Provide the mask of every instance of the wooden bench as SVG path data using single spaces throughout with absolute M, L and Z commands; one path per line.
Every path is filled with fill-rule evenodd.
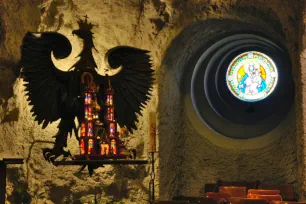
M 222 186 L 235 186 L 246 187 L 247 192 L 250 189 L 258 189 L 259 184 L 260 186 L 260 182 L 259 180 L 255 181 L 244 181 L 246 180 L 240 181 L 229 181 L 217 180 L 217 182 L 213 184 L 214 183 L 205 184 L 205 193 L 210 192 L 219 192 L 219 187 Z
M 245 186 L 220 186 L 219 189 L 219 193 L 227 194 L 231 197 L 236 197 L 245 198 L 247 195 L 247 191 Z
M 227 203 L 230 204 L 267 204 L 266 200 L 260 199 L 256 199 L 244 198 L 234 197 L 230 197 Z
M 260 199 L 255 199 L 243 198 L 245 199 L 241 199 L 239 204 L 267 204 L 266 200 Z
M 206 195 L 207 198 L 211 198 L 211 199 L 215 200 L 216 203 L 220 203 L 227 202 L 229 199 L 230 195 L 226 193 L 220 192 L 207 192 Z
M 273 201 L 269 204 L 306 204 L 306 202 L 300 202 L 286 201 Z
M 282 201 L 282 196 L 280 195 L 263 195 L 253 194 L 249 194 L 248 193 L 247 198 L 260 199 L 266 200 L 266 202 L 270 203 L 272 201 Z
M 294 189 L 293 185 L 289 184 L 261 184 L 257 187 L 260 189 L 271 190 L 279 190 L 283 200 L 286 201 L 297 201 L 295 197 Z
M 221 203 L 228 202 L 229 200 L 229 198 L 234 197 L 245 198 L 247 197 L 246 192 L 246 187 L 234 186 L 220 186 L 218 192 L 207 192 L 206 195 L 209 199 L 210 198 L 214 199 L 217 203 Z
M 248 191 L 248 195 L 254 194 L 261 195 L 280 195 L 280 191 L 278 190 L 272 190 L 256 189 L 249 189 Z

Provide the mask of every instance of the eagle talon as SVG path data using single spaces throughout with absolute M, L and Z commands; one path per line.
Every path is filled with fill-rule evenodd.
M 44 149 L 43 150 L 43 155 L 46 161 L 47 160 L 50 164 L 50 161 L 53 165 L 55 161 L 55 160 L 62 155 L 64 156 L 63 160 L 67 159 L 68 157 L 72 157 L 72 156 L 69 150 L 67 151 L 62 150 L 64 149 L 60 149 L 60 150 L 55 148 L 51 149 L 50 148 L 46 148 Z
M 45 160 L 49 161 L 49 159 L 52 154 L 51 151 L 52 153 L 52 149 L 48 148 L 44 148 L 43 151 L 43 156 Z
M 53 165 L 54 163 L 56 158 L 53 154 L 51 157 L 50 155 L 49 162 L 51 162 Z

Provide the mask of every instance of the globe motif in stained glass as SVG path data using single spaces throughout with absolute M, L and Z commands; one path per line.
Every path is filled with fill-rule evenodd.
M 234 96 L 243 101 L 250 102 L 254 102 L 259 101 L 269 96 L 273 91 L 277 85 L 278 77 L 277 67 L 271 58 L 264 54 L 256 51 L 248 51 L 250 52 L 245 52 L 237 56 L 230 64 L 227 70 L 226 77 L 226 83 L 230 91 Z

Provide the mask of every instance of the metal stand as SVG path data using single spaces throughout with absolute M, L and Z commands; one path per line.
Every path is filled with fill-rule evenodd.
M 5 204 L 6 186 L 6 165 L 9 164 L 22 164 L 24 163 L 22 158 L 5 158 L 2 160 L 0 160 L 0 204 Z
M 153 204 L 155 200 L 155 186 L 154 182 L 155 178 L 155 173 L 154 162 L 155 164 L 154 153 L 156 152 L 151 152 L 151 163 L 152 161 L 151 165 L 152 167 L 150 175 L 151 179 L 150 177 L 149 188 L 149 200 L 150 204 Z
M 103 160 L 79 160 L 61 161 L 55 161 L 54 164 L 55 166 L 64 165 L 64 166 L 69 165 L 84 165 L 95 164 L 99 165 L 114 164 L 127 164 L 125 165 L 131 164 L 129 165 L 136 164 L 148 164 L 148 161 L 146 160 L 114 160 L 107 159 Z

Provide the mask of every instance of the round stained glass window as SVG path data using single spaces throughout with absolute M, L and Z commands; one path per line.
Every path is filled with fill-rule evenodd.
M 272 93 L 276 86 L 278 79 L 278 75 L 277 68 L 273 60 L 266 55 L 262 53 L 255 51 L 248 51 L 250 52 L 245 52 L 237 56 L 230 64 L 227 70 L 226 77 L 226 82 L 229 89 L 232 94 L 239 99 L 243 101 L 250 102 L 254 102 L 259 101 L 267 97 Z

